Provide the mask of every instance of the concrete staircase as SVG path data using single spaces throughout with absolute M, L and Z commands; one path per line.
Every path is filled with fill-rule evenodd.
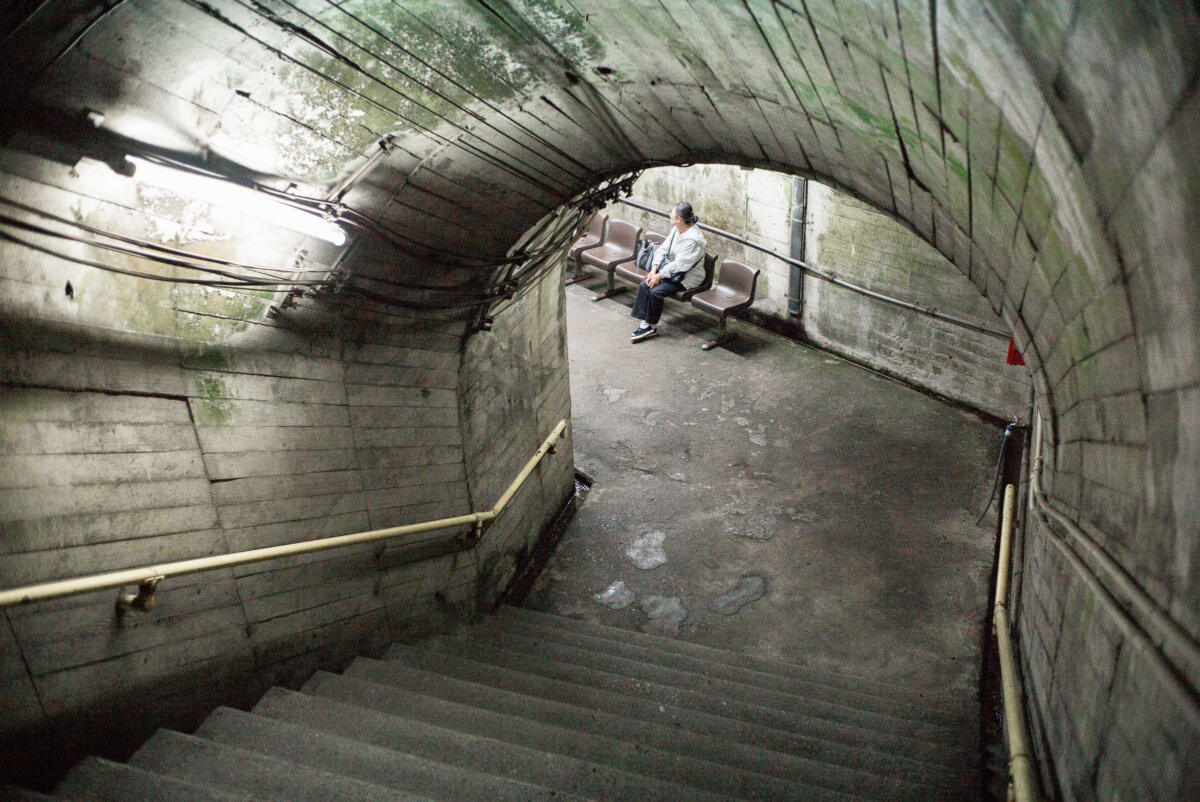
M 319 672 L 298 692 L 273 687 L 249 713 L 220 707 L 191 735 L 159 730 L 125 765 L 91 757 L 74 768 L 49 797 L 75 799 L 266 800 L 573 800 L 577 799 L 680 800 L 960 800 L 980 797 L 972 700 L 931 699 L 898 689 L 682 642 L 506 607 L 500 613 L 457 635 L 390 649 L 383 660 L 357 658 L 342 675 Z

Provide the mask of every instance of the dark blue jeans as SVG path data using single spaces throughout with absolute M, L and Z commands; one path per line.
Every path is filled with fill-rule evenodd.
M 633 317 L 646 321 L 650 325 L 658 324 L 664 305 L 664 299 L 683 289 L 682 282 L 668 279 L 664 279 L 652 288 L 648 287 L 644 281 L 638 285 L 638 293 L 631 313 Z

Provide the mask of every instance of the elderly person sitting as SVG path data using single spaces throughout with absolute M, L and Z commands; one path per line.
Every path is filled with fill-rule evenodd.
M 689 203 L 681 202 L 672 209 L 671 222 L 673 229 L 668 237 L 656 250 L 649 272 L 638 288 L 638 292 L 631 315 L 642 322 L 631 336 L 631 342 L 640 342 L 656 335 L 665 299 L 682 289 L 685 274 L 703 260 L 706 242 L 697 224 L 698 219 Z

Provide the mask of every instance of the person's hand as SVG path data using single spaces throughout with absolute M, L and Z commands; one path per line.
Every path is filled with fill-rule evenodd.
M 654 287 L 661 281 L 661 275 L 655 272 L 647 275 L 645 281 L 648 287 L 652 289 Z

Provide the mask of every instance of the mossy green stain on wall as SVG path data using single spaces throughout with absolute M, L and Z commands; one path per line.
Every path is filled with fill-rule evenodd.
M 868 126 L 871 131 L 886 140 L 892 142 L 896 141 L 896 133 L 895 126 L 891 118 L 878 114 L 848 97 L 842 96 L 838 100 L 864 123 Z
M 603 48 L 579 13 L 548 0 L 523 0 L 498 13 L 519 16 L 507 25 L 480 9 L 463 9 L 451 15 L 443 3 L 418 1 L 399 4 L 389 0 L 362 0 L 322 14 L 321 20 L 338 32 L 324 31 L 339 52 L 371 73 L 385 77 L 384 82 L 369 80 L 348 63 L 316 51 L 302 57 L 305 64 L 336 79 L 364 97 L 327 83 L 327 91 L 307 86 L 302 90 L 308 98 L 324 94 L 319 102 L 339 112 L 335 120 L 369 130 L 369 136 L 417 127 L 436 127 L 447 119 L 461 121 L 463 109 L 483 101 L 502 102 L 522 93 L 533 81 L 539 64 L 519 58 L 522 44 L 544 52 L 548 45 L 576 67 L 600 58 Z M 532 29 L 538 41 L 513 41 L 521 29 Z M 345 130 L 334 134 L 340 142 L 354 142 L 354 131 Z M 316 77 L 292 75 L 292 82 L 308 84 Z M 347 12 L 366 22 L 350 24 Z M 346 111 L 357 111 L 356 119 L 346 117 Z
M 226 391 L 223 383 L 219 378 L 208 376 L 202 376 L 195 379 L 196 396 L 210 400 L 224 399 Z
M 816 252 L 819 266 L 869 288 L 908 301 L 929 304 L 936 298 L 936 305 L 948 312 L 988 321 L 991 314 L 978 290 L 958 270 L 930 245 L 890 217 L 859 200 L 846 195 L 836 194 L 832 200 L 832 207 L 827 226 L 817 235 Z
M 182 350 L 182 354 L 185 366 L 191 368 L 218 371 L 227 369 L 232 366 L 232 360 L 226 349 L 206 344 L 184 343 Z
M 224 425 L 230 421 L 232 414 L 229 403 L 225 401 L 213 401 L 206 399 L 195 399 L 192 407 L 198 423 L 210 425 Z
M 179 306 L 177 336 L 189 340 L 198 340 L 206 342 L 222 342 L 248 329 L 251 323 L 264 319 L 269 303 L 269 294 L 216 291 L 200 288 L 187 288 L 178 291 L 176 301 Z M 194 309 L 199 313 L 187 311 Z
M 135 333 L 172 337 L 196 343 L 221 343 L 248 329 L 251 323 L 264 319 L 271 296 L 269 291 L 234 292 L 228 290 L 127 276 L 95 270 L 88 273 L 77 282 L 75 293 L 81 316 L 98 324 Z M 130 269 L 146 269 L 145 263 L 126 258 L 117 260 Z
M 195 380 L 195 395 L 193 399 L 193 410 L 199 422 L 212 425 L 221 425 L 229 422 L 232 416 L 231 405 L 227 397 L 227 391 L 222 381 L 216 377 L 202 376 Z
M 584 17 L 573 9 L 564 8 L 552 0 L 513 0 L 513 4 L 533 27 L 555 46 L 558 51 L 574 64 L 579 65 L 601 57 L 603 48 L 599 40 L 587 29 Z
M 946 154 L 945 159 L 947 166 L 952 173 L 965 183 L 968 179 L 968 170 L 966 165 L 956 157 Z

